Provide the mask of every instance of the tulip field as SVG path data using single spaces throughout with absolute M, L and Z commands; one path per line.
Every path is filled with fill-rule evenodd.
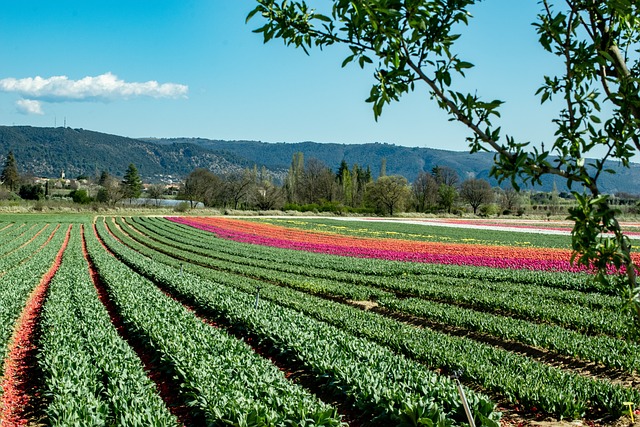
M 199 217 L 105 217 L 69 219 L 40 217 L 0 217 L 0 350 L 2 357 L 0 426 L 446 426 L 469 425 L 469 414 L 477 426 L 523 426 L 538 421 L 576 420 L 583 425 L 620 426 L 640 405 L 640 342 L 630 333 L 628 316 L 615 292 L 591 280 L 590 272 L 570 265 L 569 236 L 456 228 L 428 225 L 318 219 Z

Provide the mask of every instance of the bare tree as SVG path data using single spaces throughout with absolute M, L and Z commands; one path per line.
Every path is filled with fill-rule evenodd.
M 155 205 L 158 206 L 159 204 L 159 200 L 162 199 L 163 194 L 164 196 L 165 189 L 164 185 L 160 184 L 153 184 L 148 187 L 146 191 L 149 199 L 153 199 L 155 201 Z
M 520 207 L 521 201 L 520 193 L 512 187 L 505 188 L 500 194 L 501 204 L 502 209 L 512 212 Z
M 270 210 L 282 207 L 284 199 L 284 193 L 283 189 L 266 180 L 260 184 L 253 187 L 250 197 L 252 203 L 258 210 Z
M 459 176 L 455 169 L 447 166 L 435 166 L 432 170 L 432 174 L 438 184 L 443 184 L 448 186 L 457 187 L 459 182 Z
M 318 159 L 314 158 L 310 158 L 306 163 L 302 180 L 303 180 L 301 191 L 303 196 L 303 200 L 309 203 L 319 203 L 323 201 L 333 201 L 336 190 L 336 185 L 335 176 L 331 169 L 327 167 L 325 163 Z
M 436 205 L 438 198 L 438 184 L 432 174 L 421 171 L 412 185 L 412 193 L 416 203 L 416 210 L 419 212 L 423 212 L 431 207 Z
M 483 179 L 468 179 L 463 182 L 460 191 L 460 195 L 463 200 L 470 204 L 473 209 L 474 214 L 476 214 L 478 207 L 484 204 L 491 203 L 493 200 L 493 191 L 489 182 Z
M 125 194 L 122 188 L 120 181 L 114 177 L 108 176 L 104 181 L 101 188 L 98 192 L 96 198 L 98 202 L 107 204 L 113 206 L 125 197 Z
M 234 209 L 238 209 L 241 202 L 247 199 L 247 197 L 251 192 L 255 182 L 256 177 L 250 170 L 246 169 L 241 172 L 232 172 L 223 176 L 224 190 L 224 200 L 225 206 L 228 202 Z

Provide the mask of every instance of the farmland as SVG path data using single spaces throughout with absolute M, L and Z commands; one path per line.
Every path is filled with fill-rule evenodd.
M 18 216 L 0 220 L 0 347 L 3 357 L 1 425 L 96 425 L 377 426 L 460 425 L 468 422 L 455 380 L 459 378 L 476 425 L 492 426 L 565 419 L 598 425 L 612 425 L 628 412 L 627 401 L 640 407 L 640 345 L 631 335 L 616 293 L 590 280 L 590 273 L 569 265 L 568 237 L 393 224 L 366 224 L 353 221 L 208 218 L 188 217 L 85 217 L 71 220 L 43 215 L 29 221 Z

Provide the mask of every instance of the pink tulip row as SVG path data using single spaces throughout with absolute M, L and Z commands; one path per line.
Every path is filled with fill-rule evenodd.
M 584 271 L 584 268 L 571 266 L 568 260 L 555 260 L 516 258 L 500 258 L 483 255 L 458 255 L 418 252 L 397 251 L 388 249 L 379 249 L 348 247 L 323 243 L 303 242 L 293 241 L 232 230 L 209 224 L 204 224 L 181 217 L 167 218 L 172 221 L 214 233 L 221 238 L 246 243 L 274 247 L 337 255 L 392 260 L 456 265 L 479 266 L 500 268 L 557 271 Z

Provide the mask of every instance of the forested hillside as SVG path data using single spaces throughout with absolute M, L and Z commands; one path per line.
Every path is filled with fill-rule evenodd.
M 58 177 L 63 171 L 67 177 L 75 177 L 82 174 L 92 176 L 104 171 L 116 176 L 122 176 L 130 163 L 134 163 L 145 181 L 159 181 L 169 175 L 181 179 L 197 167 L 207 168 L 217 173 L 245 168 L 254 165 L 230 153 L 216 153 L 194 144 L 173 144 L 159 145 L 140 140 L 85 130 L 59 127 L 55 128 L 45 128 L 22 126 L 0 126 L 0 161 L 4 162 L 7 153 L 13 150 L 20 174 L 30 174 L 47 177 Z
M 268 169 L 277 170 L 287 169 L 290 165 L 293 154 L 301 151 L 306 159 L 317 158 L 336 171 L 343 159 L 350 165 L 355 163 L 364 168 L 369 167 L 374 178 L 378 177 L 383 157 L 386 161 L 386 175 L 402 175 L 412 182 L 421 171 L 429 172 L 436 166 L 446 166 L 455 170 L 462 179 L 471 177 L 487 179 L 495 186 L 497 182 L 489 178 L 489 172 L 493 164 L 493 154 L 483 152 L 471 154 L 467 152 L 452 151 L 418 147 L 407 147 L 384 143 L 348 144 L 304 142 L 294 143 L 268 143 L 256 141 L 227 141 L 196 138 L 147 139 L 159 145 L 186 144 L 193 144 L 215 152 L 232 154 L 252 162 L 264 164 Z M 605 192 L 621 192 L 640 193 L 640 164 L 634 163 L 629 170 L 616 163 L 608 162 L 607 168 L 617 171 L 614 175 L 604 174 L 601 178 L 601 189 Z M 549 175 L 543 178 L 543 185 L 535 187 L 537 191 L 551 191 L 554 186 L 554 178 Z M 565 190 L 559 180 L 557 187 L 560 192 Z
M 68 177 L 83 175 L 94 176 L 105 170 L 114 176 L 122 176 L 130 163 L 134 163 L 145 181 L 158 182 L 171 176 L 175 179 L 182 179 L 196 168 L 206 168 L 217 174 L 264 166 L 278 180 L 283 178 L 289 168 L 294 153 L 302 152 L 305 160 L 318 159 L 335 171 L 344 159 L 349 165 L 357 164 L 363 168 L 370 168 L 373 177 L 377 178 L 384 158 L 386 175 L 402 175 L 411 183 L 421 171 L 430 171 L 436 166 L 446 166 L 455 170 L 462 179 L 473 177 L 487 179 L 493 162 L 492 154 L 459 152 L 417 147 L 406 147 L 383 143 L 346 144 L 305 142 L 293 143 L 268 143 L 256 141 L 225 141 L 197 138 L 135 139 L 80 129 L 62 128 L 43 128 L 24 126 L 0 126 L 0 162 L 4 162 L 7 152 L 14 151 L 20 173 L 57 178 L 63 170 Z M 612 163 L 606 166 L 616 170 L 616 174 L 602 176 L 602 191 L 640 193 L 640 164 L 633 164 L 629 170 Z M 553 187 L 553 178 L 548 176 L 539 190 L 550 191 Z M 564 190 L 558 185 L 559 192 Z

